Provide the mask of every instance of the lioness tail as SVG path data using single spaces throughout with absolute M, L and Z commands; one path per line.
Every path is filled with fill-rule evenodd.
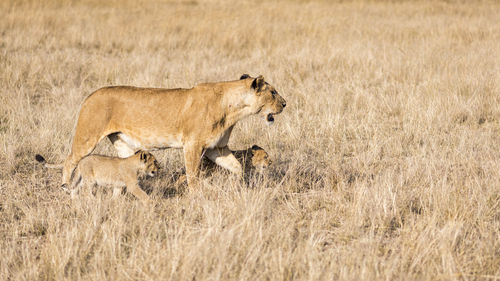
M 39 154 L 36 154 L 35 157 L 36 161 L 43 164 L 45 167 L 50 168 L 61 169 L 63 168 L 63 164 L 51 164 L 47 163 L 44 157 Z

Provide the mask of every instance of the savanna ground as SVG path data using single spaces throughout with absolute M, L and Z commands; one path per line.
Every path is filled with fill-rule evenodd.
M 237 3 L 213 1 L 1 1 L 0 7 L 0 280 L 500 280 L 500 2 L 416 2 L 246 1 Z M 158 178 L 144 182 L 155 203 L 147 206 L 127 194 L 114 201 L 105 189 L 97 189 L 95 196 L 84 192 L 74 203 L 60 188 L 60 170 L 47 170 L 34 162 L 34 153 L 41 153 L 52 162 L 61 162 L 68 153 L 80 102 L 91 92 L 106 85 L 129 85 L 159 87 L 190 87 L 200 82 L 238 79 L 241 74 L 262 75 L 287 99 L 287 107 L 270 128 L 255 116 L 238 123 L 229 144 L 232 149 L 241 149 L 257 144 L 267 149 L 275 163 L 263 176 L 251 175 L 245 183 L 221 170 L 203 178 L 200 189 L 176 192 L 174 178 L 184 171 L 180 149 L 154 152 L 164 168 Z M 98 146 L 95 153 L 117 155 L 107 139 Z

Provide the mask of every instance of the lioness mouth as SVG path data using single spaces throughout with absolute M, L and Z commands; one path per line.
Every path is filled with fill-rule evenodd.
M 273 122 L 274 120 L 274 118 L 272 114 L 270 114 L 272 113 L 268 114 L 266 120 L 269 122 Z

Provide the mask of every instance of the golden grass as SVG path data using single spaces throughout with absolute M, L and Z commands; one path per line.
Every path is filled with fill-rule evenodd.
M 500 16 L 499 2 L 401 2 L 359 1 L 341 4 L 328 1 L 244 1 L 236 4 L 226 1 L 58 1 L 1 1 L 0 12 L 0 280 L 500 280 Z M 146 207 L 129 195 L 113 201 L 109 193 L 99 188 L 95 196 L 83 194 L 75 203 L 59 188 L 60 172 L 44 169 L 34 162 L 34 153 L 41 153 L 53 162 L 61 162 L 69 151 L 72 132 L 81 100 L 98 87 L 121 84 L 158 87 L 190 87 L 199 82 L 237 79 L 242 73 L 261 74 L 287 99 L 287 107 L 270 128 L 260 118 L 250 118 L 238 124 L 229 146 L 239 150 L 257 143 L 268 151 L 275 163 L 264 177 L 252 176 L 244 184 L 221 170 L 203 179 L 200 189 L 179 194 L 174 191 L 174 176 L 184 169 L 179 149 L 156 152 L 164 168 L 159 178 L 145 182 L 156 204 Z M 116 155 L 108 141 L 103 141 L 95 152 Z

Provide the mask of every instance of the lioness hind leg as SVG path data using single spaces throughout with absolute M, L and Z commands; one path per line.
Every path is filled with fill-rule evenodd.
M 79 161 L 84 156 L 77 158 L 79 157 L 74 157 L 74 153 L 71 153 L 64 162 L 62 174 L 62 184 L 63 190 L 65 187 L 66 189 L 69 184 L 70 179 L 73 171 L 77 165 Z
M 82 141 L 78 134 L 75 135 L 73 142 L 72 150 L 70 154 L 66 160 L 65 159 L 62 175 L 62 185 L 68 185 L 73 171 L 80 160 L 91 153 L 94 149 L 98 142 L 102 139 L 103 135 L 96 135 L 89 137 Z
M 75 130 L 71 152 L 64 164 L 62 175 L 62 185 L 68 185 L 73 171 L 80 160 L 92 152 L 99 141 L 111 132 L 106 132 L 110 117 L 106 112 L 102 112 L 102 108 L 98 105 L 94 104 L 88 100 L 82 105 Z
M 119 133 L 115 133 L 108 135 L 108 137 L 109 141 L 110 140 L 117 151 L 119 157 L 122 158 L 126 158 L 131 156 L 134 155 L 135 151 L 124 141 L 119 137 Z

